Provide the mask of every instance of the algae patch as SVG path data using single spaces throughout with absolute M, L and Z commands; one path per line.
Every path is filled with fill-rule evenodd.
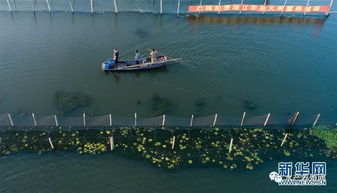
M 80 92 L 68 92 L 60 90 L 59 90 L 55 92 L 54 98 L 54 102 L 57 108 L 61 110 L 64 113 L 68 113 L 73 111 L 80 107 L 88 106 L 89 105 L 91 100 L 89 96 Z

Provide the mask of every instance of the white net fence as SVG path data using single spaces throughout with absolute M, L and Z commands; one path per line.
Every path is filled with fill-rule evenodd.
M 192 127 L 190 128 L 197 127 L 243 127 L 247 128 L 262 127 L 280 127 L 278 126 L 310 127 L 318 125 L 329 125 L 333 126 L 336 125 L 336 121 L 331 120 L 319 114 L 302 114 L 298 112 L 297 113 L 286 115 L 273 115 L 269 113 L 257 116 L 250 116 L 246 113 L 243 113 L 241 117 L 237 117 L 225 116 L 216 114 L 208 116 L 198 117 L 193 115 L 190 117 L 177 117 L 165 115 L 154 117 L 145 118 L 143 117 L 138 117 L 136 113 L 133 117 L 112 116 L 111 114 L 100 116 L 89 116 L 85 114 L 77 117 L 63 116 L 52 115 L 46 116 L 37 115 L 33 114 L 29 115 L 0 114 L 0 127 L 122 127 L 138 127 L 142 128 L 149 127 Z

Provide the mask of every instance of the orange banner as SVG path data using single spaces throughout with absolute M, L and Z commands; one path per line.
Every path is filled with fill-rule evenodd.
M 315 12 L 325 13 L 329 11 L 330 7 L 331 6 L 301 6 L 295 5 L 291 6 L 273 5 L 255 5 L 235 4 L 232 4 L 228 5 L 203 5 L 199 6 L 197 5 L 193 5 L 189 6 L 188 11 L 189 12 L 221 12 L 232 11 L 253 12 L 298 12 L 302 13 Z

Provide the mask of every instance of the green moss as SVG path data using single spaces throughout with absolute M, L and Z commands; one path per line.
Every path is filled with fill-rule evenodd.
M 158 116 L 169 112 L 173 111 L 175 107 L 174 106 L 169 100 L 165 98 L 160 96 L 159 94 L 155 94 L 151 99 L 151 105 L 153 113 L 154 116 Z
M 326 144 L 328 148 L 332 149 L 336 149 L 337 151 L 337 129 L 335 128 L 331 128 L 323 126 L 316 126 L 318 127 L 312 128 L 314 129 L 310 132 L 314 135 L 318 137 L 323 140 Z
M 67 113 L 71 112 L 80 107 L 81 107 L 89 105 L 90 101 L 90 97 L 89 96 L 79 92 L 68 92 L 60 90 L 59 90 L 55 92 L 54 98 L 54 102 L 57 108 L 61 110 L 63 113 Z
M 243 101 L 243 103 L 244 107 L 250 110 L 255 110 L 257 108 L 257 104 L 251 100 L 249 99 L 247 99 Z

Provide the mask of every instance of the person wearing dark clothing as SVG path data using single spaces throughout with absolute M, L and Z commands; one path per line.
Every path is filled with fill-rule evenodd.
M 119 57 L 119 51 L 115 49 L 112 51 L 114 52 L 113 57 L 115 63 L 117 66 L 119 59 L 118 61 Z
M 137 49 L 135 52 L 135 60 L 136 64 L 139 64 L 141 59 L 141 55 L 139 51 Z

